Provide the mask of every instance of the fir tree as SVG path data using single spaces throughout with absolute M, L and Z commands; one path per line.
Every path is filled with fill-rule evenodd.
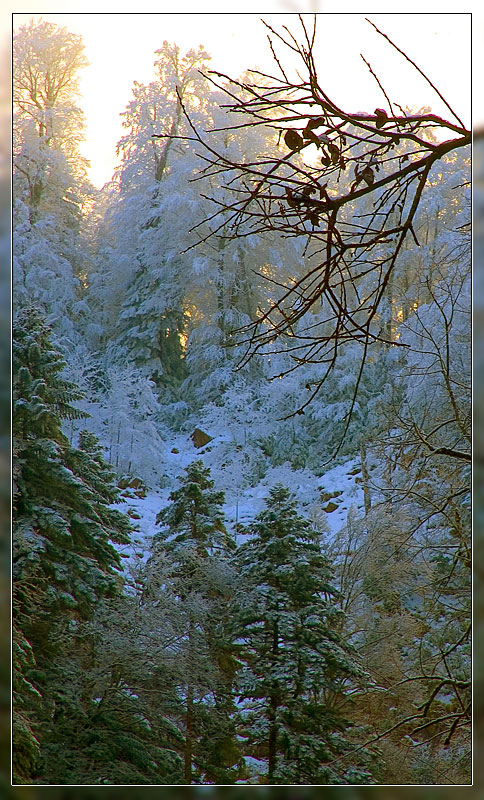
M 172 273 L 167 281 L 167 265 L 163 265 L 149 269 L 145 267 L 139 267 L 122 308 L 118 324 L 121 342 L 125 345 L 131 361 L 159 387 L 163 386 L 166 392 L 177 387 L 186 375 L 186 369 L 182 339 L 185 333 L 188 318 L 180 308 L 180 299 L 175 297 L 175 274 L 180 272 L 180 264 L 171 265 Z M 159 297 L 163 297 L 163 305 Z
M 232 685 L 237 664 L 227 632 L 231 579 L 227 555 L 235 546 L 224 525 L 222 506 L 224 493 L 214 490 L 214 484 L 200 460 L 187 467 L 179 488 L 170 494 L 170 504 L 158 514 L 158 520 L 163 526 L 162 532 L 155 537 L 153 553 L 148 565 L 148 578 L 146 582 L 146 596 L 155 598 L 162 594 L 172 602 L 172 613 L 179 632 L 177 660 L 179 670 L 178 689 L 184 708 L 182 726 L 184 737 L 184 782 L 233 783 L 240 758 L 235 741 Z
M 69 660 L 76 648 L 76 637 L 80 623 L 92 617 L 97 602 L 102 596 L 115 596 L 121 583 L 119 575 L 120 560 L 113 543 L 129 543 L 129 519 L 109 506 L 119 498 L 112 473 L 104 461 L 94 438 L 86 433 L 81 436 L 80 447 L 72 447 L 61 429 L 63 420 L 84 416 L 71 404 L 81 397 L 80 393 L 60 375 L 66 364 L 52 347 L 49 328 L 33 309 L 20 312 L 14 324 L 13 347 L 14 520 L 13 531 L 13 566 L 17 631 L 15 640 L 17 701 L 19 709 L 17 735 L 19 767 L 18 778 L 22 783 L 35 768 L 36 742 L 40 742 L 43 759 L 45 754 L 43 747 L 54 735 L 55 728 L 62 716 L 72 715 L 78 699 L 73 698 Z
M 356 686 L 364 677 L 351 648 L 344 640 L 342 613 L 338 604 L 338 592 L 332 587 L 330 565 L 321 552 L 316 535 L 306 520 L 297 514 L 295 502 L 287 489 L 280 485 L 271 490 L 266 507 L 245 532 L 253 537 L 241 546 L 238 555 L 240 571 L 238 633 L 241 644 L 240 657 L 245 666 L 241 679 L 241 699 L 248 702 L 241 713 L 243 734 L 247 739 L 252 754 L 268 759 L 267 783 L 272 784 L 342 784 L 368 782 L 369 772 L 364 766 L 368 754 L 362 750 L 351 757 L 352 746 L 347 735 L 350 724 L 339 709 L 347 685 Z
M 70 666 L 71 712 L 58 720 L 48 746 L 48 782 L 79 785 L 99 784 L 112 785 L 151 785 L 180 783 L 183 772 L 183 761 L 179 753 L 182 746 L 182 737 L 174 722 L 178 708 L 171 672 L 167 667 L 164 640 L 158 644 L 153 616 L 148 627 L 139 624 L 139 596 L 125 593 L 121 596 L 100 602 L 93 621 L 84 623 L 79 630 L 76 662 Z

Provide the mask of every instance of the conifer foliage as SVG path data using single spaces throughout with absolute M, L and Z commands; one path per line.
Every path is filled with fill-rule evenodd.
M 238 618 L 241 647 L 240 657 L 244 664 L 241 699 L 246 701 L 242 716 L 245 721 L 243 730 L 254 755 L 267 759 L 267 782 L 281 784 L 368 783 L 370 775 L 364 764 L 369 753 L 360 750 L 352 759 L 351 752 L 354 748 L 348 737 L 349 723 L 341 712 L 341 701 L 348 688 L 362 683 L 364 675 L 342 633 L 342 613 L 337 601 L 337 592 L 331 582 L 331 566 L 321 552 L 316 535 L 307 521 L 297 513 L 295 501 L 285 487 L 278 485 L 271 490 L 266 507 L 247 530 L 253 536 L 239 549 L 240 581 Z
M 171 493 L 169 505 L 160 512 L 157 521 L 163 525 L 162 531 L 155 536 L 153 553 L 149 562 L 145 590 L 148 597 L 163 597 L 171 606 L 171 615 L 177 620 L 178 640 L 177 654 L 178 674 L 178 692 L 184 708 L 183 717 L 180 722 L 184 737 L 184 776 L 186 784 L 200 782 L 232 783 L 240 756 L 235 743 L 233 711 L 233 681 L 237 665 L 228 633 L 231 589 L 231 575 L 229 556 L 236 545 L 225 529 L 222 506 L 225 493 L 215 490 L 208 470 L 201 461 L 196 461 L 187 467 L 179 488 Z
M 65 364 L 59 353 L 52 348 L 49 329 L 36 312 L 29 308 L 20 313 L 14 325 L 13 355 L 14 449 L 14 507 L 13 552 L 16 618 L 19 631 L 14 643 L 15 663 L 18 671 L 17 686 L 22 728 L 18 758 L 22 763 L 18 777 L 23 780 L 35 766 L 27 752 L 35 755 L 37 735 L 44 741 L 50 737 L 56 720 L 62 713 L 69 677 L 59 666 L 72 646 L 79 623 L 90 618 L 99 598 L 115 594 L 120 584 L 120 560 L 113 543 L 128 543 L 130 529 L 129 518 L 108 506 L 118 498 L 113 475 L 105 463 L 94 438 L 88 433 L 81 434 L 79 447 L 73 447 L 61 429 L 63 420 L 83 415 L 71 404 L 80 398 L 80 393 L 60 375 Z

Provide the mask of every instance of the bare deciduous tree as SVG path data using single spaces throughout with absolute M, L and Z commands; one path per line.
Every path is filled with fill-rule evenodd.
M 241 82 L 211 70 L 206 77 L 227 95 L 226 110 L 241 120 L 223 129 L 234 135 L 255 126 L 270 126 L 284 149 L 275 148 L 274 156 L 252 161 L 234 161 L 211 140 L 211 132 L 201 133 L 192 122 L 190 139 L 203 146 L 205 166 L 199 178 L 216 177 L 232 190 L 231 202 L 214 195 L 215 213 L 194 230 L 204 230 L 202 241 L 216 236 L 239 238 L 257 234 L 276 233 L 283 237 L 302 237 L 311 266 L 303 276 L 280 286 L 278 299 L 260 311 L 257 320 L 237 333 L 246 346 L 244 362 L 260 352 L 276 348 L 282 335 L 295 363 L 317 363 L 323 365 L 321 377 L 310 389 L 298 412 L 310 403 L 330 373 L 346 342 L 357 341 L 362 347 L 361 365 L 348 422 L 351 416 L 369 347 L 376 342 L 394 344 L 381 318 L 382 300 L 391 287 L 397 261 L 407 239 L 419 246 L 414 224 L 427 182 L 437 161 L 471 143 L 471 133 L 421 69 L 368 19 L 378 33 L 420 73 L 449 111 L 449 120 L 426 111 L 411 113 L 392 101 L 369 63 L 363 59 L 382 91 L 386 106 L 369 113 L 343 111 L 328 95 L 319 79 L 315 60 L 316 14 L 311 32 L 300 15 L 301 37 L 299 41 L 286 26 L 280 34 L 264 22 L 279 77 L 249 70 L 250 81 Z M 275 40 L 299 59 L 298 82 L 290 78 L 274 45 Z M 323 321 L 312 322 L 307 313 L 318 310 Z M 205 234 L 207 222 L 211 232 Z

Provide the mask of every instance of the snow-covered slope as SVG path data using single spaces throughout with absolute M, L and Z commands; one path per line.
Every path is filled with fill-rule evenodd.
M 146 558 L 150 549 L 151 539 L 157 530 L 156 517 L 159 512 L 169 501 L 170 492 L 177 486 L 177 479 L 189 463 L 199 459 L 210 468 L 217 487 L 225 490 L 226 498 L 224 508 L 227 524 L 232 530 L 237 523 L 247 525 L 260 513 L 271 488 L 277 484 L 284 484 L 294 493 L 301 513 L 311 520 L 312 524 L 325 535 L 326 539 L 331 540 L 346 522 L 348 511 L 352 507 L 358 510 L 363 509 L 363 496 L 359 458 L 354 458 L 331 468 L 322 477 L 317 477 L 308 469 L 294 470 L 289 463 L 269 468 L 257 486 L 249 486 L 242 473 L 236 481 L 230 464 L 225 471 L 220 462 L 221 451 L 231 444 L 230 438 L 222 434 L 203 447 L 196 448 L 189 436 L 179 435 L 166 444 L 164 452 L 160 453 L 160 488 L 156 490 L 145 490 L 141 487 L 129 487 L 123 490 L 123 502 L 115 506 L 130 516 L 136 529 L 131 546 L 118 547 L 125 557 Z M 238 533 L 238 541 L 245 537 Z

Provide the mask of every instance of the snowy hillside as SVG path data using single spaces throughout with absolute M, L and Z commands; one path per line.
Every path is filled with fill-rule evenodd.
M 294 470 L 289 463 L 278 467 L 269 467 L 265 476 L 255 488 L 234 489 L 230 475 L 226 479 L 222 469 L 217 469 L 215 460 L 217 453 L 230 439 L 221 435 L 212 439 L 209 445 L 197 448 L 188 436 L 175 436 L 159 455 L 165 487 L 156 491 L 131 487 L 124 488 L 121 493 L 124 501 L 113 506 L 128 514 L 136 530 L 132 545 L 117 546 L 122 555 L 146 558 L 150 549 L 152 537 L 159 527 L 156 523 L 156 515 L 168 504 L 170 492 L 178 486 L 177 480 L 189 464 L 197 460 L 212 468 L 212 473 L 219 476 L 219 487 L 225 489 L 226 501 L 223 507 L 227 525 L 232 529 L 236 524 L 247 525 L 260 513 L 271 488 L 281 483 L 294 493 L 299 510 L 311 520 L 315 528 L 322 531 L 325 540 L 329 542 L 345 524 L 350 507 L 361 513 L 363 507 L 363 492 L 361 482 L 361 466 L 358 458 L 353 458 L 328 470 L 319 478 L 308 470 Z M 239 543 L 245 539 L 240 533 L 236 538 Z

